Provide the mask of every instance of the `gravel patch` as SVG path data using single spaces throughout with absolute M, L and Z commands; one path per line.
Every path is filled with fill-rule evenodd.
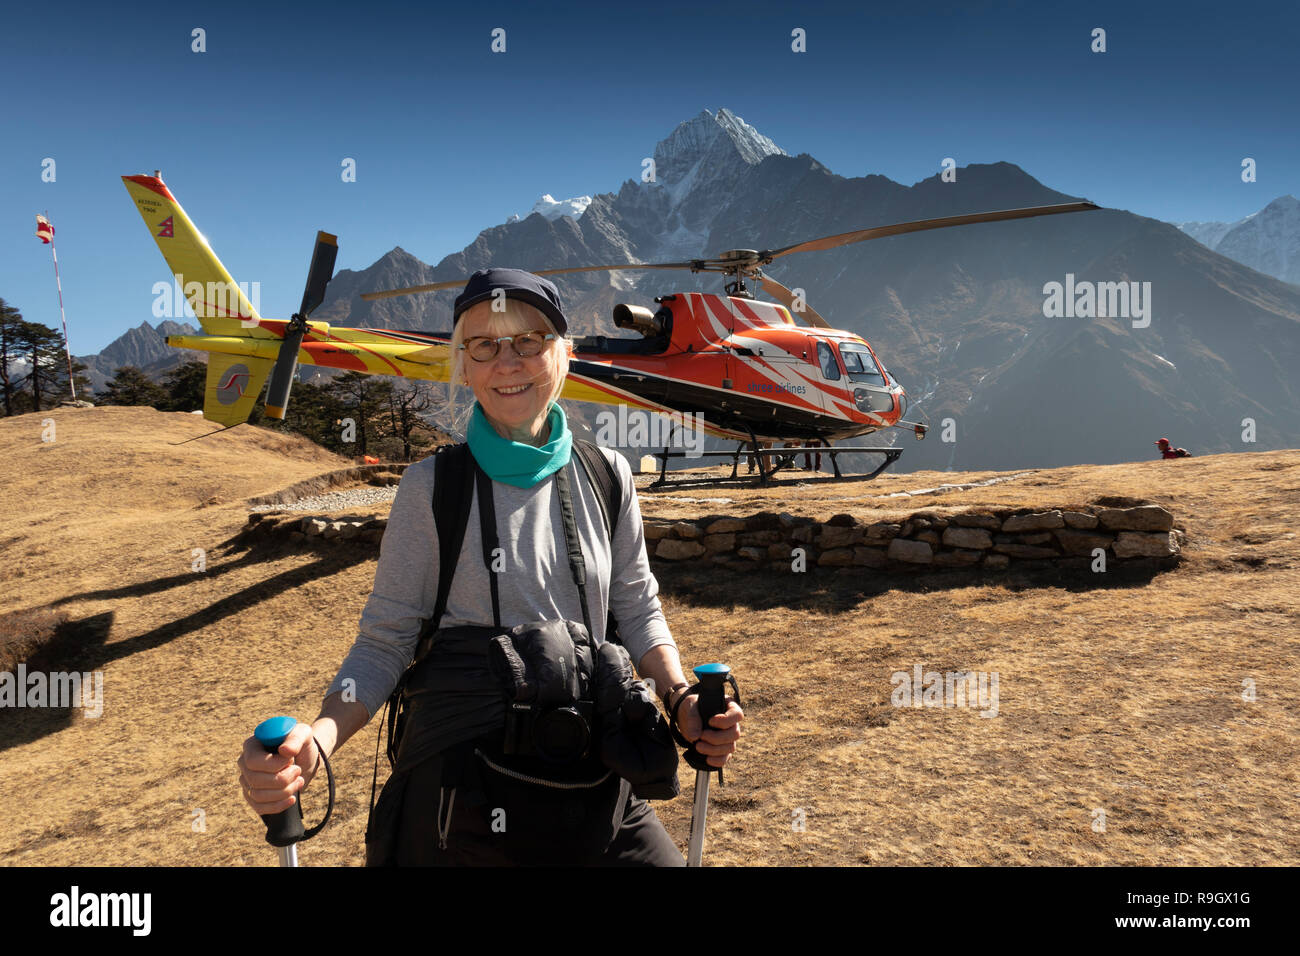
M 293 502 L 284 504 L 254 506 L 250 510 L 255 513 L 264 512 L 306 511 L 321 512 L 340 511 L 355 507 L 390 504 L 396 496 L 397 486 L 369 487 L 334 492 L 303 498 Z

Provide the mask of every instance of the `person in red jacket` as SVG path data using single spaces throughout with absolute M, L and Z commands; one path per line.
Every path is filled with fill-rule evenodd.
M 1170 459 L 1188 457 L 1192 457 L 1185 449 L 1181 448 L 1174 449 L 1167 438 L 1161 438 L 1155 442 L 1161 452 L 1164 459 Z

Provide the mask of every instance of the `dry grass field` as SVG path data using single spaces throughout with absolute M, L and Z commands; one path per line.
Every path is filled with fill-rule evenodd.
M 1038 471 L 989 487 L 902 500 L 880 494 L 993 476 L 922 472 L 864 482 L 786 484 L 773 489 L 697 488 L 641 498 L 647 517 L 782 511 L 823 519 L 843 511 L 871 521 L 919 510 L 1086 505 L 1104 496 L 1140 497 L 1169 507 L 1189 538 L 1181 566 L 1152 576 L 1042 579 L 774 572 L 742 573 L 668 567 L 660 575 L 664 609 L 688 665 L 723 659 L 736 670 L 747 715 L 742 745 L 712 803 L 706 861 L 715 865 L 1293 865 L 1300 861 L 1300 537 L 1300 450 Z M 21 635 L 25 611 L 67 615 L 66 636 L 42 651 L 46 669 L 104 672 L 103 714 L 94 719 L 77 710 L 0 709 L 0 862 L 9 865 L 274 865 L 275 857 L 235 784 L 238 748 L 257 721 L 282 712 L 310 720 L 349 645 L 374 576 L 374 551 L 240 550 L 228 546 L 247 520 L 247 500 L 350 464 L 305 442 L 245 427 L 180 444 L 213 429 L 197 416 L 113 407 L 56 411 L 1 420 L 0 639 Z M 334 761 L 340 785 L 334 823 L 300 852 L 305 865 L 360 865 L 376 727 L 373 721 Z M 894 708 L 890 675 L 919 665 L 925 670 L 998 673 L 997 716 L 971 708 Z M 683 766 L 683 796 L 658 811 L 681 847 L 687 840 L 693 775 Z M 323 788 L 312 787 L 304 802 L 310 822 L 324 809 Z M 55 420 L 55 442 L 42 441 L 43 418 Z

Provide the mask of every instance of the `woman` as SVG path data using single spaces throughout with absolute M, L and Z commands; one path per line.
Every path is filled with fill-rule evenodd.
M 558 399 L 568 371 L 567 322 L 554 284 L 522 270 L 490 269 L 474 273 L 454 306 L 453 381 L 469 386 L 477 399 L 466 435 L 473 458 L 489 477 L 506 585 L 499 589 L 499 624 L 508 627 L 538 620 L 583 620 L 575 582 L 570 578 L 554 475 L 569 467 L 572 437 Z M 362 614 L 358 639 L 338 672 L 314 724 L 298 724 L 275 755 L 265 753 L 253 737 L 246 740 L 239 762 L 244 797 L 258 814 L 274 814 L 290 807 L 318 770 L 318 746 L 328 756 L 368 722 L 383 705 L 412 659 L 421 626 L 433 613 L 438 581 L 438 549 L 431 503 L 435 455 L 407 468 L 393 503 L 371 595 Z M 657 583 L 650 571 L 630 468 L 620 455 L 603 449 L 631 493 L 624 501 L 613 542 L 608 542 L 595 490 L 583 479 L 572 480 L 573 507 L 588 574 L 586 591 L 594 642 L 603 643 L 607 611 L 617 618 L 621 639 L 640 675 L 663 692 L 667 708 L 678 706 L 678 727 L 714 767 L 722 767 L 734 750 L 743 714 L 734 701 L 703 730 L 694 695 L 683 696 L 687 683 L 657 598 Z M 451 808 L 446 815 L 431 792 L 417 788 L 407 795 L 402 822 L 420 815 L 426 833 L 437 819 L 438 848 L 399 849 L 399 861 L 436 863 L 507 862 L 488 853 L 491 806 Z M 493 607 L 488 595 L 476 497 L 440 628 L 493 624 Z M 681 866 L 682 858 L 647 803 L 629 800 L 615 839 L 599 863 Z

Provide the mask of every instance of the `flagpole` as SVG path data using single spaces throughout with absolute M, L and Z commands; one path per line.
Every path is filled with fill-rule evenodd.
M 59 299 L 61 318 L 65 343 L 65 353 L 67 358 L 71 396 L 73 401 L 77 400 L 75 388 L 66 322 L 66 316 L 62 299 L 61 286 L 57 258 L 57 253 L 55 245 L 53 231 L 51 231 L 50 241 Z M 48 221 L 48 209 L 45 217 Z

